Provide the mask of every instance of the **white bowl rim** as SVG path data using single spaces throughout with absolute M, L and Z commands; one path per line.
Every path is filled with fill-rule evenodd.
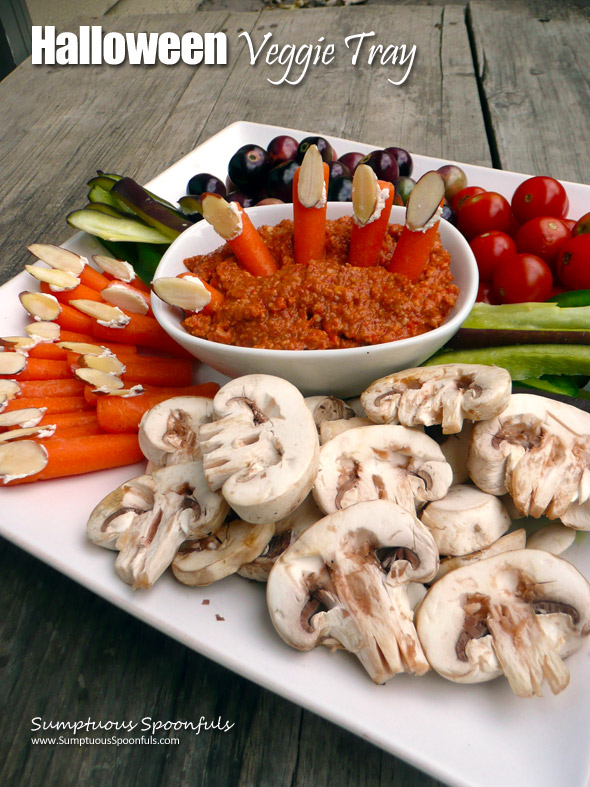
M 349 348 L 318 349 L 312 350 L 290 350 L 270 348 L 254 348 L 213 341 L 194 336 L 171 320 L 166 309 L 167 305 L 152 292 L 152 306 L 156 319 L 165 329 L 186 341 L 188 340 L 197 347 L 210 348 L 226 348 L 236 351 L 245 358 L 263 353 L 270 358 L 273 353 L 287 354 L 291 358 L 300 359 L 313 354 L 313 358 L 332 357 L 338 352 L 338 357 L 348 357 L 363 356 L 370 352 L 384 351 L 393 347 L 408 348 L 418 345 L 428 337 L 434 339 L 442 333 L 452 335 L 466 319 L 476 298 L 478 285 L 478 270 L 474 255 L 465 237 L 451 223 L 441 219 L 446 225 L 446 231 L 456 235 L 455 239 L 467 254 L 472 273 L 468 287 L 460 290 L 459 297 L 463 296 L 465 301 L 451 318 L 447 317 L 443 323 L 438 327 L 412 337 L 380 343 Z M 204 219 L 186 230 L 168 247 L 156 269 L 154 280 L 162 276 L 161 270 L 175 251 L 175 247 L 190 234 L 202 231 Z M 293 208 L 290 203 L 251 207 L 247 209 L 248 216 L 255 216 L 262 211 L 281 215 L 285 208 Z M 352 212 L 352 203 L 327 203 L 342 206 L 349 205 Z M 396 208 L 403 208 L 393 205 L 392 216 Z M 224 243 L 220 237 L 220 247 Z M 450 313 L 457 308 L 455 304 Z

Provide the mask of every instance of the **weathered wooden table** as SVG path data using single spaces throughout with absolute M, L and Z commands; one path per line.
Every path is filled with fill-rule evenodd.
M 2 282 L 20 270 L 28 256 L 23 247 L 33 240 L 61 243 L 71 234 L 63 217 L 84 200 L 84 184 L 96 167 L 129 173 L 145 182 L 217 131 L 238 119 L 311 129 L 378 145 L 399 144 L 417 153 L 590 183 L 588 57 L 589 11 L 548 5 L 485 2 L 445 6 L 375 5 L 291 11 L 235 12 L 213 10 L 190 14 L 122 16 L 116 13 L 75 23 L 100 23 L 105 31 L 226 31 L 230 42 L 229 64 L 224 67 L 34 67 L 26 61 L 0 85 L 0 261 Z M 5 541 L 1 550 L 0 624 L 0 783 L 6 785 L 300 785 L 428 785 L 434 780 L 321 719 L 240 678 L 126 615 Z M 334 41 L 356 32 L 376 30 L 378 42 L 416 43 L 418 53 L 410 76 L 400 88 L 388 84 L 386 68 L 361 64 L 352 68 L 345 49 L 332 66 L 313 69 L 298 87 L 270 85 L 265 67 L 250 67 L 240 30 L 249 30 L 258 41 L 267 30 L 280 42 L 315 43 L 320 35 Z M 31 747 L 29 731 L 32 717 L 115 719 L 142 718 L 146 713 L 158 719 L 225 718 L 236 724 L 229 733 L 200 736 L 180 747 Z M 39 512 L 23 512 L 22 528 Z

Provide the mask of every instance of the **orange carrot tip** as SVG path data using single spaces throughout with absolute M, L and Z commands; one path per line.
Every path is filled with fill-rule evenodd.
M 180 277 L 162 277 L 155 279 L 152 283 L 152 287 L 157 296 L 166 303 L 190 312 L 199 312 L 211 302 L 212 297 L 210 292 L 199 277 L 193 274 Z
M 139 290 L 133 286 L 123 282 L 111 281 L 100 293 L 102 297 L 108 304 L 119 307 L 125 311 L 145 315 L 151 312 L 150 296 L 145 292 Z
M 54 269 L 71 273 L 76 277 L 79 277 L 87 263 L 87 259 L 73 252 L 51 244 L 35 243 L 27 247 L 31 254 Z
M 255 276 L 265 276 L 276 272 L 277 266 L 270 252 L 264 243 L 260 235 L 245 212 L 238 203 L 233 202 L 229 203 L 220 195 L 213 193 L 206 193 L 201 196 L 204 218 L 211 224 L 213 228 L 228 244 L 244 269 Z

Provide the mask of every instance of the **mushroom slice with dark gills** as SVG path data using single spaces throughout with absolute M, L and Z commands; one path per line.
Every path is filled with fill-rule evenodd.
M 242 564 L 250 562 L 261 554 L 273 536 L 275 528 L 273 523 L 253 524 L 237 519 L 223 525 L 214 533 L 206 538 L 185 542 L 172 562 L 172 571 L 176 578 L 184 584 L 195 586 L 205 586 L 236 572 Z
M 340 399 L 333 396 L 323 395 L 305 397 L 305 402 L 313 417 L 318 433 L 320 430 L 321 424 L 327 421 L 331 421 L 354 418 L 355 414 L 354 410 L 347 403 Z
M 312 487 L 317 470 L 319 447 L 317 431 L 313 418 L 301 394 L 291 383 L 274 376 L 255 374 L 241 377 L 229 382 L 219 390 L 213 401 L 213 421 L 199 427 L 199 438 L 206 480 L 212 490 L 221 489 L 224 497 L 240 518 L 253 523 L 273 522 L 288 515 L 302 502 Z
M 274 524 L 274 534 L 264 550 L 253 561 L 240 566 L 237 573 L 246 578 L 262 582 L 267 581 L 270 570 L 280 555 L 303 533 L 323 516 L 310 493 L 294 512 Z
M 554 695 L 563 690 L 569 682 L 569 671 L 562 659 L 575 651 L 590 632 L 590 585 L 580 572 L 568 562 L 547 552 L 529 548 L 504 553 L 452 571 L 431 587 L 417 612 L 416 627 L 425 653 L 433 669 L 449 680 L 464 683 L 474 683 L 490 680 L 504 673 L 514 693 L 523 697 L 541 694 L 541 686 L 546 679 Z
M 324 517 L 309 528 L 278 558 L 270 573 L 267 585 L 267 601 L 273 625 L 283 640 L 297 650 L 308 651 L 319 645 L 347 650 L 356 655 L 375 683 L 383 683 L 398 673 L 424 674 L 429 668 L 414 627 L 413 601 L 407 593 L 412 583 L 429 581 L 435 574 L 438 566 L 438 553 L 431 535 L 413 514 L 388 501 L 376 500 L 358 504 Z
M 467 464 L 471 479 L 480 489 L 495 495 L 510 494 L 516 508 L 524 515 L 537 518 L 544 515 L 551 519 L 559 518 L 563 522 L 579 529 L 590 529 L 590 414 L 570 405 L 535 395 L 517 394 L 511 396 L 508 407 L 497 417 L 474 425 Z
M 320 451 L 320 462 L 313 494 L 320 509 L 325 513 L 331 513 L 362 501 L 379 499 L 390 500 L 413 513 L 426 502 L 444 497 L 452 482 L 452 471 L 436 442 L 419 431 L 397 425 L 371 425 L 345 431 L 323 444 Z
M 139 427 L 139 443 L 144 456 L 156 467 L 189 462 L 200 457 L 197 432 L 200 425 L 211 420 L 213 408 L 211 399 L 204 397 L 182 396 L 171 398 L 156 405 L 143 415 Z
M 136 588 L 149 588 L 169 566 L 182 543 L 188 539 L 208 536 L 220 527 L 229 508 L 221 496 L 208 488 L 200 462 L 192 462 L 163 468 L 128 482 L 102 501 L 92 513 L 88 525 L 88 533 L 93 541 L 118 550 L 115 568 L 120 579 Z
M 507 371 L 499 367 L 470 364 L 446 364 L 410 369 L 390 375 L 374 382 L 361 396 L 362 405 L 368 417 L 376 423 L 398 423 L 409 426 L 442 424 L 443 432 L 447 434 L 460 432 L 464 419 L 478 421 L 491 418 L 499 414 L 507 405 L 511 390 L 511 378 Z

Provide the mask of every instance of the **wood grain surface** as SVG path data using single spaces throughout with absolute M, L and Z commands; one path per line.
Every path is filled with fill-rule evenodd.
M 21 66 L 0 84 L 3 123 L 0 127 L 0 281 L 19 272 L 28 256 L 23 247 L 32 241 L 63 242 L 71 233 L 63 217 L 85 200 L 85 183 L 96 167 L 125 172 L 145 182 L 229 123 L 241 119 L 308 128 L 379 145 L 398 144 L 417 152 L 476 163 L 590 181 L 590 163 L 585 152 L 588 121 L 587 45 L 589 26 L 586 11 L 560 7 L 551 17 L 546 4 L 473 2 L 467 10 L 458 4 L 374 5 L 289 12 L 249 10 L 261 4 L 204 1 L 197 17 L 200 31 L 224 29 L 233 43 L 242 29 L 259 38 L 266 31 L 291 42 L 315 41 L 320 34 L 339 37 L 361 30 L 377 30 L 380 39 L 417 43 L 418 53 L 410 79 L 398 89 L 388 85 L 384 68 L 353 68 L 341 57 L 332 68 L 311 73 L 299 88 L 271 86 L 264 68 L 249 66 L 242 38 L 234 44 L 228 67 L 72 68 Z M 233 674 L 143 624 L 4 541 L 0 557 L 0 785 L 134 785 L 275 786 L 430 787 L 439 783 L 356 737 Z M 58 719 L 198 719 L 229 719 L 236 725 L 229 733 L 184 734 L 179 746 L 75 747 L 32 747 L 29 721 L 35 716 Z M 182 32 L 196 28 L 196 2 L 165 0 L 156 9 L 173 13 L 149 14 L 155 5 L 140 0 L 78 5 L 79 12 L 100 16 L 104 30 Z

